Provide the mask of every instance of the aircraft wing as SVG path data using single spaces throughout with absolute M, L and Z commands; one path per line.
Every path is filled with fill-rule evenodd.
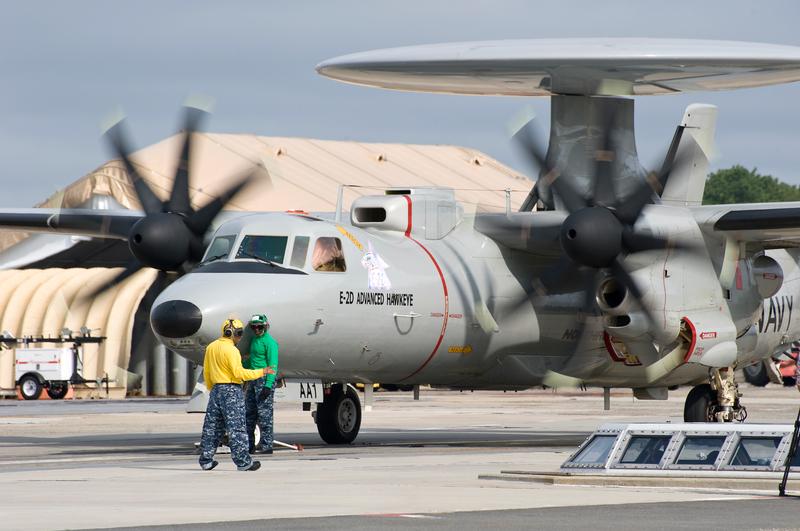
M 127 239 L 132 226 L 145 216 L 143 212 L 125 210 L 69 209 L 50 209 L 31 208 L 27 209 L 0 209 L 0 230 L 17 230 L 29 232 L 74 234 L 105 238 Z
M 691 208 L 703 232 L 711 234 L 718 234 L 737 241 L 761 244 L 765 248 L 785 248 L 800 247 L 800 202 L 783 202 L 779 203 L 757 203 L 730 205 L 710 205 Z

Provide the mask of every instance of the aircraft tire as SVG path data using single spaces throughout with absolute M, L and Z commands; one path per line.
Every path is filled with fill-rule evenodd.
M 357 393 L 351 387 L 346 386 L 344 392 L 341 385 L 334 385 L 330 394 L 326 395 L 323 402 L 318 405 L 316 413 L 316 422 L 319 435 L 327 444 L 348 444 L 353 442 L 358 434 L 361 422 L 361 404 Z
M 684 410 L 684 422 L 714 422 L 713 411 L 717 401 L 716 393 L 712 390 L 710 384 L 703 384 L 693 387 L 686 398 Z
M 743 370 L 744 377 L 746 382 L 754 386 L 763 387 L 770 383 L 769 375 L 763 361 L 758 362 L 758 363 L 744 367 Z

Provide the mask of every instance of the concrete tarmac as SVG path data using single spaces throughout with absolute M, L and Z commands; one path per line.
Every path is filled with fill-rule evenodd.
M 74 529 L 158 526 L 231 529 L 277 528 L 282 529 L 371 529 L 376 527 L 405 529 L 538 528 L 755 528 L 800 528 L 800 505 L 796 499 L 776 499 L 773 492 L 658 487 L 644 488 L 560 486 L 477 479 L 507 469 L 554 470 L 595 427 L 604 422 L 679 422 L 687 389 L 672 393 L 669 401 L 635 401 L 628 392 L 614 392 L 611 411 L 603 411 L 602 393 L 537 391 L 514 393 L 423 390 L 420 402 L 413 401 L 410 393 L 376 393 L 372 411 L 366 411 L 357 443 L 347 446 L 326 446 L 320 441 L 309 413 L 292 404 L 279 404 L 276 413 L 276 439 L 306 445 L 302 453 L 282 449 L 262 459 L 263 469 L 253 473 L 237 472 L 228 455 L 219 455 L 220 466 L 212 472 L 199 471 L 193 443 L 199 439 L 202 415 L 184 413 L 184 399 L 134 399 L 123 401 L 26 402 L 0 401 L 0 527 L 7 529 Z M 797 390 L 772 386 L 761 390 L 743 385 L 751 422 L 792 423 L 800 402 Z M 800 494 L 800 485 L 789 484 L 791 492 Z

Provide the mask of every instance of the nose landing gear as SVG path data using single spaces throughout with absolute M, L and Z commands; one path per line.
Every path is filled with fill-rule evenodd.
M 734 379 L 734 371 L 732 367 L 717 369 L 712 369 L 710 375 L 710 382 L 695 386 L 687 396 L 684 409 L 684 422 L 743 422 L 747 416 L 746 408 L 740 404 L 741 394 Z
M 318 432 L 322 439 L 329 444 L 348 444 L 355 440 L 360 428 L 361 420 L 361 405 L 357 392 L 349 385 L 343 386 L 339 384 L 335 384 L 326 392 L 322 403 L 318 404 L 315 416 Z

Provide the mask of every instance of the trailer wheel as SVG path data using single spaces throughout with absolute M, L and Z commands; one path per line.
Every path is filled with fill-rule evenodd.
M 47 390 L 48 395 L 51 399 L 58 400 L 63 399 L 66 395 L 69 388 L 67 382 L 52 382 Z
M 27 374 L 21 378 L 19 382 L 19 386 L 21 394 L 25 400 L 36 400 L 40 397 L 43 387 L 38 377 L 32 374 Z

